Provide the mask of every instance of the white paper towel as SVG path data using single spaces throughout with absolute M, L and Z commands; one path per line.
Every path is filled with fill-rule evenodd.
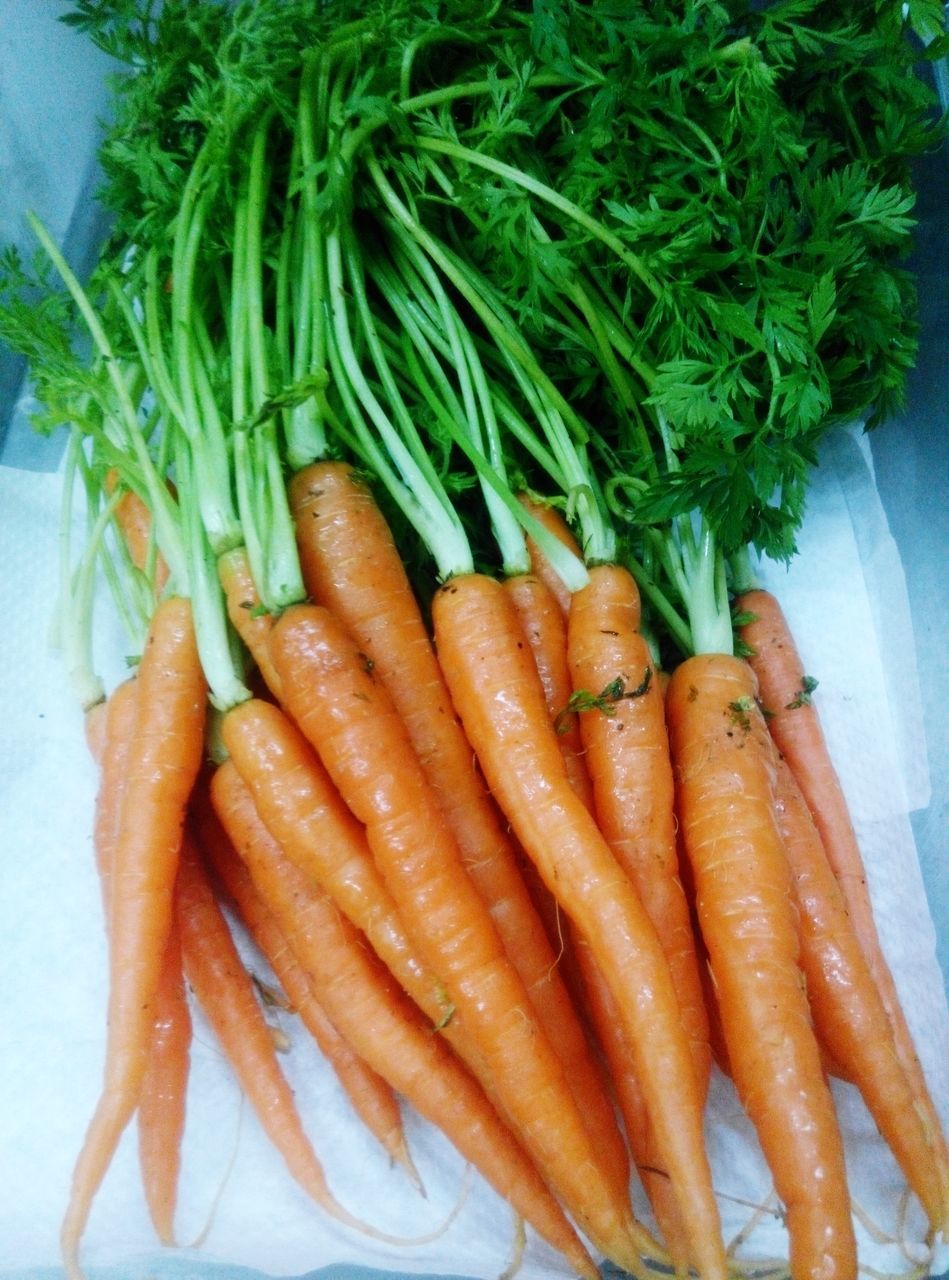
M 62 660 L 47 644 L 56 580 L 59 477 L 0 468 L 0 557 L 5 613 L 4 730 L 0 738 L 0 937 L 0 1276 L 58 1266 L 58 1231 L 73 1163 L 99 1089 L 104 1036 L 105 953 L 90 836 L 95 779 Z M 949 1014 L 907 812 L 925 801 L 927 783 L 910 623 L 901 573 L 857 432 L 830 439 L 814 483 L 799 556 L 790 568 L 763 566 L 762 573 L 786 603 L 809 672 L 820 680 L 817 699 L 864 849 L 881 932 L 943 1116 L 949 1119 Z M 362 1133 L 333 1077 L 289 1017 L 282 1018 L 293 1048 L 283 1059 L 334 1191 L 347 1206 L 382 1229 L 409 1234 L 430 1230 L 465 1196 L 458 1218 L 435 1244 L 400 1251 L 384 1248 L 328 1223 L 295 1187 L 260 1133 L 199 1017 L 196 1028 L 179 1223 L 180 1239 L 191 1242 L 210 1224 L 200 1249 L 178 1255 L 186 1276 L 199 1278 L 220 1261 L 284 1276 L 346 1262 L 407 1274 L 496 1277 L 510 1261 L 514 1227 L 510 1212 L 475 1176 L 467 1187 L 464 1165 L 439 1134 L 407 1113 L 408 1137 L 429 1192 L 423 1201 Z M 903 1181 L 850 1086 L 834 1085 L 845 1123 L 855 1201 L 891 1244 L 860 1227 L 862 1260 L 878 1270 L 900 1274 L 921 1259 L 937 1274 L 949 1265 L 949 1251 L 920 1255 L 921 1218 L 912 1204 L 904 1215 Z M 162 1274 L 139 1187 L 134 1132 L 129 1130 L 95 1205 L 82 1253 L 88 1267 L 118 1266 L 120 1276 Z M 748 1226 L 752 1204 L 767 1205 L 769 1181 L 755 1142 L 727 1081 L 716 1078 L 707 1131 L 728 1239 Z M 124 641 L 103 604 L 97 665 L 110 686 L 124 674 Z M 748 1256 L 787 1257 L 783 1230 L 771 1204 L 744 1247 Z M 532 1238 L 520 1275 L 530 1280 L 567 1275 L 559 1259 Z

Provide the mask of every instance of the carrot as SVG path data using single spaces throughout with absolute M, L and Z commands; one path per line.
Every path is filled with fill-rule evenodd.
M 324 890 L 363 934 L 400 984 L 467 1059 L 471 1050 L 460 1023 L 453 1019 L 439 979 L 423 963 L 371 854 L 362 825 L 351 814 L 308 740 L 280 708 L 253 698 L 234 708 L 221 720 L 221 737 L 231 761 L 250 790 L 259 813 L 270 834 L 299 869 Z
M 61 1231 L 61 1245 L 67 1275 L 73 1280 L 81 1276 L 78 1260 L 79 1245 L 93 1200 L 119 1140 L 138 1103 L 146 1066 L 165 948 L 171 928 L 174 884 L 186 804 L 202 758 L 206 687 L 197 651 L 189 601 L 171 595 L 156 606 L 137 676 L 138 701 L 111 877 L 108 1027 L 103 1089 L 74 1170 L 71 1193 Z
M 634 580 L 623 567 L 602 565 L 591 568 L 589 585 L 574 593 L 568 627 L 568 652 L 573 690 L 590 694 L 599 704 L 577 714 L 586 763 L 593 784 L 597 821 L 618 862 L 628 874 L 664 946 L 702 1088 L 707 1088 L 711 1064 L 708 1020 L 702 991 L 689 908 L 680 877 L 674 799 L 675 788 L 666 729 L 663 698 L 647 643 L 638 632 L 639 594 Z
M 182 977 L 180 949 L 174 924 L 165 951 L 156 999 L 148 1062 L 142 1084 L 138 1110 L 139 1158 L 146 1201 L 158 1236 L 163 1244 L 171 1244 L 180 1170 L 180 1153 L 185 1121 L 191 1030 L 191 1019 Z M 86 727 L 93 753 L 100 763 L 100 779 L 96 799 L 94 843 L 105 912 L 109 916 L 112 869 L 120 823 L 131 738 L 137 709 L 138 685 L 132 678 L 115 687 L 94 723 L 87 714 Z
M 125 490 L 118 499 L 114 513 L 116 522 L 128 549 L 132 562 L 137 569 L 147 573 L 151 569 L 151 584 L 155 599 L 159 599 L 169 578 L 169 567 L 156 548 L 151 513 L 148 507 L 133 490 Z M 105 488 L 107 493 L 112 494 L 121 482 L 114 468 L 107 473 Z
M 251 935 L 274 972 L 293 1009 L 332 1068 L 358 1116 L 394 1161 L 403 1167 L 420 1190 L 421 1183 L 408 1149 L 397 1099 L 385 1081 L 359 1058 L 333 1025 L 312 992 L 305 971 L 292 954 L 282 932 L 258 894 L 247 869 L 235 851 L 214 810 L 209 797 L 203 790 L 192 813 L 193 830 L 201 852 L 237 909 Z
M 489 913 L 466 873 L 458 849 L 394 707 L 339 621 L 325 607 L 299 606 L 285 612 L 272 630 L 271 650 L 288 708 L 305 735 L 310 738 L 355 816 L 366 825 L 366 836 L 399 910 L 424 959 L 440 977 L 461 1021 L 490 1071 L 495 1094 L 549 1182 L 589 1238 L 608 1257 L 626 1267 L 640 1268 L 640 1250 L 656 1245 L 634 1219 L 627 1197 L 618 1198 L 573 1098 L 560 1061 L 536 1017 L 521 979 L 508 961 Z
M 230 621 L 259 669 L 267 687 L 275 696 L 279 698 L 279 683 L 269 656 L 268 640 L 273 621 L 272 615 L 263 610 L 258 592 L 251 573 L 247 552 L 244 547 L 236 547 L 220 556 L 217 563 L 218 577 L 225 595 L 226 607 Z
M 359 1055 L 428 1121 L 436 1125 L 487 1181 L 546 1240 L 569 1260 L 579 1275 L 596 1280 L 597 1270 L 536 1170 L 474 1080 L 440 1036 L 434 1034 L 337 906 L 286 857 L 257 814 L 252 794 L 233 765 L 227 761 L 214 774 L 211 784 L 212 801 L 223 825 L 294 954 L 307 973 L 317 997 L 330 1019 Z
M 831 870 L 817 829 L 789 766 L 780 757 L 776 759 L 776 812 L 791 870 L 801 924 L 802 964 L 817 1034 L 847 1078 L 858 1087 L 881 1132 L 925 1210 L 934 1233 L 946 1229 L 949 1209 L 939 1163 L 938 1144 L 914 1103 L 913 1091 L 895 1049 L 893 1030 L 847 912 L 841 890 Z
M 523 507 L 566 547 L 580 557 L 581 551 L 566 520 L 558 508 L 549 503 L 537 500 L 524 492 L 517 496 Z M 571 593 L 533 538 L 527 537 L 527 546 L 533 571 L 545 584 L 554 596 L 564 616 L 570 613 Z
M 543 687 L 548 708 L 555 719 L 559 743 L 573 789 L 589 810 L 594 810 L 594 795 L 581 738 L 579 720 L 573 715 L 561 716 L 569 700 L 572 687 L 567 658 L 566 619 L 554 594 L 540 576 L 524 574 L 506 579 L 503 584 L 513 603 L 532 654 Z
M 758 679 L 761 700 L 768 713 L 768 726 L 772 737 L 796 779 L 819 832 L 828 859 L 842 891 L 846 907 L 893 1027 L 897 1052 L 913 1088 L 916 1107 L 925 1118 L 947 1200 L 949 1204 L 949 1147 L 909 1030 L 894 981 L 879 941 L 863 860 L 845 798 L 824 737 L 817 708 L 810 697 L 810 682 L 779 601 L 771 592 L 756 590 L 745 593 L 736 600 L 737 611 L 750 619 L 741 626 L 741 638 L 750 651 L 748 660 Z
M 144 1192 L 153 1224 L 162 1244 L 174 1244 L 174 1222 L 181 1162 L 181 1146 L 185 1125 L 192 1025 L 184 979 L 177 927 L 173 924 L 166 946 L 155 1006 L 148 1061 L 140 1095 L 138 1111 L 138 1145 Z
M 173 1243 L 173 1224 L 180 1168 L 180 1149 L 185 1120 L 185 1099 L 189 1065 L 191 1022 L 181 975 L 180 950 L 173 925 L 163 963 L 148 1061 L 138 1109 L 139 1157 L 146 1200 L 158 1236 L 164 1245 Z M 94 826 L 94 844 L 105 913 L 108 919 L 112 860 L 120 818 L 129 743 L 137 705 L 137 686 L 132 678 L 115 687 L 107 701 L 98 704 L 86 715 L 86 734 L 91 753 L 101 767 Z
M 297 472 L 289 489 L 304 582 L 313 599 L 331 609 L 347 628 L 394 702 L 431 786 L 457 840 L 467 871 L 489 909 L 506 951 L 525 984 L 534 1009 L 562 1059 L 571 1088 L 619 1188 L 628 1187 L 629 1163 L 614 1115 L 562 976 L 557 935 L 550 940 L 522 876 L 518 855 L 491 800 L 456 715 L 423 618 L 390 529 L 370 490 L 347 463 L 322 461 Z
M 688 658 L 673 673 L 666 700 L 683 842 L 694 876 L 700 925 L 709 956 L 734 1083 L 756 1131 L 786 1212 L 792 1274 L 797 1278 L 855 1277 L 857 1264 L 842 1140 L 813 1031 L 798 959 L 799 947 L 790 872 L 774 813 L 770 742 L 756 699 L 757 685 L 748 665 L 730 655 L 707 653 Z
M 547 884 L 590 947 L 614 996 L 628 1032 L 634 1065 L 656 1133 L 668 1157 L 670 1176 L 688 1223 L 693 1256 L 703 1275 L 722 1277 L 727 1269 L 702 1128 L 702 1098 L 666 959 L 654 929 L 626 875 L 620 869 L 594 821 L 570 787 L 537 674 L 520 636 L 516 615 L 501 584 L 475 573 L 450 580 L 435 596 L 433 610 L 437 646 L 453 698 L 488 781 L 525 850 L 537 864 Z

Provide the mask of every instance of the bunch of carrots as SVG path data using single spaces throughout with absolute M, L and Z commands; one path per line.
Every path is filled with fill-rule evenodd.
M 90 287 L 81 285 L 39 223 L 35 232 L 92 344 L 91 357 L 72 355 L 61 298 L 9 313 L 52 417 L 71 424 L 67 480 L 89 500 L 89 538 L 69 579 L 65 642 L 100 774 L 94 837 L 109 944 L 108 1027 L 102 1093 L 78 1158 L 61 1234 L 67 1276 L 77 1280 L 89 1211 L 125 1129 L 137 1118 L 144 1190 L 159 1239 L 173 1243 L 193 996 L 290 1174 L 328 1216 L 391 1247 L 424 1241 L 384 1233 L 339 1203 L 305 1130 L 231 924 L 240 921 L 385 1153 L 418 1181 L 402 1128 L 400 1102 L 431 1122 L 577 1275 L 595 1277 L 602 1258 L 638 1277 L 655 1267 L 721 1280 L 745 1266 L 726 1250 L 704 1132 L 713 1069 L 728 1075 L 757 1134 L 785 1218 L 794 1280 L 849 1280 L 859 1267 L 842 1132 L 828 1081 L 834 1075 L 857 1087 L 937 1239 L 949 1227 L 949 1151 L 876 931 L 862 860 L 805 673 L 778 601 L 755 584 L 748 522 L 729 540 L 721 514 L 683 481 L 708 462 L 700 439 L 659 407 L 663 362 L 620 294 L 621 273 L 636 275 L 659 308 L 673 305 L 661 282 L 555 186 L 554 169 L 529 173 L 424 134 L 382 133 L 394 110 L 371 95 L 374 32 L 338 23 L 322 44 L 287 50 L 287 26 L 261 17 L 258 37 L 276 40 L 266 86 L 252 81 L 257 62 L 225 64 L 218 114 L 182 111 L 172 153 L 192 146 L 164 238 L 109 243 Z M 502 282 L 464 229 L 511 191 L 530 192 L 537 245 L 551 244 L 542 218 L 554 207 L 585 234 L 561 245 L 572 264 L 544 274 L 549 324 L 533 324 L 528 297 Z M 95 674 L 90 599 L 99 570 L 138 643 L 134 675 L 107 692 Z M 436 99 L 407 93 L 421 36 L 396 68 L 403 123 Z M 490 77 L 445 90 L 439 105 L 499 93 Z M 469 202 L 452 199 L 468 163 L 489 173 Z M 777 432 L 786 385 L 775 374 L 766 425 Z M 651 1224 L 633 1214 L 632 1177 L 649 1195 Z M 564 349 L 582 362 L 582 394 L 562 368 Z M 248 30 L 235 21 L 225 49 L 235 59 Z

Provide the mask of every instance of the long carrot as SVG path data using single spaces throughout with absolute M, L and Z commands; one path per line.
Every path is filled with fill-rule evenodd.
M 592 695 L 595 704 L 577 712 L 586 765 L 592 780 L 598 823 L 609 845 L 633 883 L 659 935 L 669 963 L 700 1081 L 706 1088 L 711 1065 L 708 1025 L 688 904 L 681 881 L 676 837 L 675 792 L 662 693 L 648 646 L 638 631 L 639 593 L 632 577 L 623 567 L 602 565 L 591 568 L 589 584 L 573 595 L 568 630 L 568 652 L 573 690 Z
M 191 1036 L 191 1019 L 183 980 L 177 931 L 173 923 L 166 948 L 156 1000 L 149 1054 L 137 1111 L 139 1156 L 144 1191 L 152 1222 L 163 1244 L 172 1244 L 185 1122 Z M 94 845 L 106 917 L 110 910 L 112 867 L 119 830 L 132 733 L 138 704 L 138 684 L 132 677 L 114 688 L 95 723 L 87 714 L 87 738 L 101 769 L 95 804 Z
M 364 1060 L 381 1074 L 423 1117 L 433 1123 L 536 1231 L 568 1259 L 579 1275 L 596 1280 L 597 1270 L 536 1170 L 474 1080 L 439 1035 L 434 1035 L 355 929 L 330 900 L 284 854 L 258 816 L 251 792 L 229 761 L 216 770 L 211 783 L 212 802 L 231 840 L 249 870 L 258 892 L 282 930 L 290 948 L 308 974 L 316 994 L 334 1024 Z
M 855 1276 L 857 1264 L 842 1140 L 813 1031 L 798 959 L 799 947 L 790 873 L 774 813 L 770 742 L 756 701 L 757 685 L 748 665 L 730 655 L 709 653 L 688 658 L 673 673 L 666 700 L 683 842 L 693 873 L 702 935 L 708 949 L 734 1083 L 754 1126 L 786 1212 L 792 1273 L 797 1279 L 834 1280 Z
M 468 872 L 489 909 L 509 957 L 523 980 L 542 1025 L 553 1037 L 573 1092 L 619 1188 L 628 1186 L 628 1160 L 616 1121 L 561 973 L 558 941 L 550 941 L 522 877 L 520 861 L 487 791 L 455 712 L 422 615 L 388 524 L 369 488 L 348 464 L 323 460 L 297 472 L 289 489 L 304 582 L 314 600 L 330 608 L 348 629 L 393 700 L 432 788 L 457 840 Z
M 893 1030 L 847 912 L 841 891 L 830 867 L 818 831 L 788 764 L 780 756 L 776 761 L 776 812 L 791 870 L 801 925 L 802 966 L 817 1034 L 847 1078 L 858 1087 L 881 1132 L 925 1210 L 934 1233 L 944 1230 L 949 1222 L 949 1203 L 939 1161 L 939 1146 L 921 1113 L 916 1108 L 912 1089 L 895 1048 Z
M 436 595 L 433 608 L 436 642 L 454 701 L 492 789 L 524 847 L 590 947 L 615 996 L 629 1034 L 636 1070 L 658 1138 L 667 1154 L 670 1176 L 689 1226 L 692 1254 L 703 1275 L 722 1277 L 727 1269 L 702 1127 L 702 1095 L 686 1038 L 680 1024 L 678 1003 L 661 944 L 628 878 L 620 869 L 594 821 L 570 787 L 537 675 L 521 638 L 514 608 L 500 584 L 481 575 L 465 575 L 449 581 Z
M 336 1029 L 313 994 L 306 973 L 294 957 L 280 929 L 258 893 L 246 867 L 234 849 L 204 790 L 192 812 L 192 826 L 201 852 L 241 916 L 248 931 L 273 970 L 294 1011 L 337 1076 L 357 1115 L 396 1163 L 403 1167 L 417 1186 L 422 1186 L 408 1149 L 398 1101 L 387 1083 L 362 1061 Z
M 330 1191 L 325 1174 L 306 1133 L 289 1084 L 280 1067 L 269 1026 L 263 1016 L 250 977 L 246 971 L 193 841 L 185 836 L 176 887 L 176 909 L 185 973 L 199 1003 L 266 1135 L 282 1157 L 292 1177 L 325 1213 L 346 1226 L 385 1243 L 400 1245 L 413 1242 L 376 1229 L 343 1208 Z
M 356 817 L 366 824 L 366 836 L 400 911 L 422 955 L 441 978 L 460 1019 L 489 1068 L 496 1095 L 546 1177 L 589 1238 L 608 1257 L 629 1268 L 641 1268 L 640 1252 L 657 1246 L 635 1220 L 627 1198 L 619 1199 L 587 1132 L 557 1056 L 536 1017 L 521 979 L 508 961 L 487 909 L 464 870 L 460 853 L 393 706 L 339 621 L 325 607 L 301 606 L 286 611 L 274 627 L 270 645 L 287 706 L 314 746 Z
M 149 1041 L 166 944 L 171 929 L 173 892 L 186 805 L 202 759 L 206 687 L 197 651 L 189 601 L 169 595 L 156 608 L 137 676 L 138 705 L 122 804 L 122 816 L 112 862 L 109 940 L 110 944 L 108 1027 L 103 1089 L 74 1170 L 71 1194 L 61 1230 L 61 1247 L 68 1277 L 75 1280 L 81 1275 L 78 1260 L 79 1245 L 92 1203 L 120 1137 L 137 1105 L 147 1065 Z
M 809 683 L 797 646 L 777 598 L 769 592 L 754 589 L 735 600 L 738 611 L 749 618 L 741 628 L 741 638 L 750 651 L 748 660 L 758 679 L 761 700 L 768 713 L 769 732 L 796 779 L 819 832 L 828 859 L 838 881 L 850 916 L 893 1028 L 897 1052 L 913 1087 L 916 1108 L 925 1116 L 945 1195 L 949 1199 L 949 1147 L 909 1030 L 893 977 L 879 941 L 863 860 L 843 791 L 827 746 L 816 705 L 809 696 Z

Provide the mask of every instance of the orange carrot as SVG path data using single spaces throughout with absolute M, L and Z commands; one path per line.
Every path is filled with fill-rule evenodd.
M 667 1156 L 670 1176 L 688 1223 L 693 1258 L 704 1276 L 723 1277 L 727 1267 L 703 1134 L 701 1090 L 679 1015 L 678 1001 L 661 944 L 627 876 L 621 870 L 589 812 L 572 791 L 545 704 L 542 687 L 522 640 L 512 604 L 500 584 L 478 574 L 451 579 L 435 596 L 433 613 L 437 646 L 453 698 L 492 790 L 526 851 L 537 864 L 547 884 L 591 948 L 628 1030 L 635 1068 L 657 1136 Z
M 114 512 L 116 521 L 129 552 L 132 562 L 139 571 L 146 572 L 152 568 L 152 586 L 155 599 L 159 599 L 169 578 L 169 568 L 154 544 L 152 514 L 140 497 L 131 490 L 125 490 L 119 498 Z M 112 468 L 106 478 L 106 491 L 111 495 L 119 485 L 118 473 Z
M 325 607 L 298 605 L 283 614 L 271 634 L 271 652 L 280 677 L 285 702 L 304 734 L 310 738 L 354 815 L 365 824 L 369 845 L 422 956 L 441 978 L 457 1014 L 490 1071 L 495 1093 L 549 1182 L 594 1244 L 621 1266 L 640 1268 L 640 1251 L 656 1245 L 635 1220 L 626 1196 L 619 1200 L 573 1098 L 560 1061 L 534 1013 L 522 980 L 509 962 L 491 918 L 464 869 L 458 847 L 414 753 L 406 731 L 391 702 L 340 623 Z
M 783 759 L 776 758 L 776 812 L 790 866 L 801 924 L 802 964 L 817 1034 L 845 1075 L 859 1088 L 869 1109 L 926 1212 L 934 1234 L 949 1225 L 949 1205 L 940 1171 L 937 1147 L 922 1115 L 915 1108 L 912 1090 L 895 1049 L 892 1027 L 846 910 L 841 891 L 829 865 L 817 828 L 791 771 Z
M 582 558 L 582 553 L 564 517 L 558 508 L 548 503 L 533 498 L 525 493 L 518 495 L 521 503 L 531 515 L 578 557 Z M 571 593 L 534 540 L 528 536 L 527 546 L 533 572 L 542 579 L 556 599 L 565 617 L 570 611 Z
M 144 1192 L 154 1227 L 163 1244 L 174 1243 L 173 1226 L 180 1172 L 181 1144 L 184 1132 L 191 1035 L 191 1018 L 183 981 L 177 932 L 173 923 L 166 950 L 158 989 L 147 1065 L 138 1106 L 138 1145 Z M 94 733 L 97 740 L 91 744 L 101 766 L 94 826 L 94 844 L 105 910 L 108 919 L 113 858 L 119 830 L 132 731 L 136 716 L 138 687 L 133 677 L 116 686 L 104 707 L 100 730 L 93 728 L 87 715 L 87 737 Z
M 741 627 L 741 639 L 751 651 L 748 660 L 756 674 L 771 736 L 792 772 L 819 831 L 826 854 L 840 886 L 848 912 L 892 1024 L 897 1052 L 912 1085 L 917 1109 L 924 1115 L 949 1204 L 949 1147 L 909 1030 L 892 975 L 879 941 L 863 861 L 841 785 L 829 753 L 817 709 L 810 697 L 810 683 L 779 601 L 770 593 L 756 589 L 737 598 L 736 608 L 751 619 Z
M 403 1167 L 418 1187 L 422 1185 L 409 1153 L 398 1102 L 388 1084 L 359 1058 L 332 1024 L 314 995 L 305 972 L 291 952 L 281 930 L 260 897 L 246 867 L 234 849 L 211 804 L 210 798 L 202 792 L 191 816 L 200 849 L 235 906 L 260 951 L 265 956 L 290 1003 L 342 1085 L 357 1115 L 396 1163 Z
M 304 581 L 313 599 L 333 610 L 367 657 L 403 719 L 411 742 L 456 838 L 469 875 L 487 905 L 510 958 L 524 982 L 541 1023 L 553 1038 L 579 1105 L 619 1187 L 628 1186 L 629 1167 L 621 1135 L 562 976 L 559 938 L 549 939 L 524 881 L 518 855 L 487 792 L 450 699 L 426 626 L 389 527 L 372 494 L 347 463 L 319 462 L 296 473 L 289 490 Z
M 734 1082 L 747 1113 L 754 1124 L 778 1194 L 786 1208 L 791 1270 L 797 1280 L 855 1277 L 857 1263 L 842 1140 L 813 1031 L 798 959 L 799 947 L 790 873 L 774 813 L 770 742 L 756 701 L 757 685 L 748 665 L 730 655 L 701 654 L 684 661 L 673 674 L 666 699 L 683 843 L 693 871 L 700 925 L 709 955 Z
M 268 831 L 298 868 L 329 895 L 355 926 L 362 931 L 382 961 L 418 1005 L 469 1060 L 469 1043 L 460 1023 L 454 1018 L 442 1026 L 451 1011 L 439 980 L 422 961 L 374 860 L 363 828 L 345 804 L 308 740 L 280 708 L 253 698 L 231 709 L 221 722 L 221 738 L 232 763 L 252 793 L 256 807 Z
M 541 578 L 530 573 L 506 579 L 503 586 L 511 598 L 530 648 L 545 695 L 547 706 L 556 722 L 558 740 L 573 789 L 589 810 L 594 810 L 594 796 L 577 716 L 560 716 L 567 706 L 572 688 L 567 656 L 567 637 L 565 616 L 554 594 Z
M 112 859 L 109 938 L 110 946 L 108 1028 L 103 1089 L 75 1168 L 71 1194 L 61 1231 L 61 1244 L 67 1275 L 74 1280 L 79 1278 L 78 1249 L 91 1205 L 121 1135 L 137 1106 L 145 1073 L 165 950 L 172 923 L 173 894 L 186 804 L 201 762 L 207 690 L 197 652 L 189 601 L 167 596 L 156 608 L 137 676 L 138 705 L 131 739 L 120 826 Z
M 174 1244 L 174 1219 L 177 1202 L 181 1160 L 181 1146 L 185 1125 L 192 1024 L 184 980 L 177 926 L 173 923 L 166 947 L 156 998 L 148 1061 L 142 1085 L 137 1116 L 139 1155 L 144 1191 L 151 1218 L 161 1242 L 168 1245 Z
M 360 1055 L 426 1119 L 441 1129 L 459 1151 L 541 1236 L 568 1259 L 579 1275 L 596 1280 L 597 1270 L 531 1162 L 500 1119 L 473 1078 L 452 1053 L 442 1036 L 434 1035 L 352 925 L 330 900 L 287 858 L 259 818 L 250 791 L 235 768 L 227 762 L 217 770 L 211 782 L 212 802 L 233 844 L 248 868 L 258 891 L 313 984 L 314 992 L 336 1027 Z
M 246 548 L 239 547 L 226 552 L 218 558 L 217 571 L 224 592 L 228 615 L 235 630 L 245 645 L 261 673 L 267 688 L 279 698 L 279 687 L 276 674 L 269 656 L 268 639 L 273 620 L 270 614 L 262 610 L 260 598 L 251 573 Z
M 573 595 L 568 632 L 568 651 L 573 690 L 591 694 L 599 705 L 577 712 L 586 763 L 593 785 L 598 823 L 617 860 L 629 876 L 661 940 L 668 960 L 701 1084 L 706 1089 L 711 1065 L 708 1024 L 688 904 L 681 881 L 676 837 L 675 790 L 662 697 L 648 645 L 638 631 L 639 594 L 634 580 L 623 567 L 602 565 L 591 568 L 589 584 Z
M 267 1136 L 281 1156 L 294 1179 L 325 1213 L 347 1226 L 380 1241 L 400 1245 L 406 1241 L 373 1228 L 346 1210 L 330 1192 L 322 1167 L 307 1136 L 290 1087 L 280 1067 L 269 1026 L 263 1016 L 251 980 L 246 971 L 193 841 L 185 836 L 176 887 L 176 913 L 186 977 L 224 1053 Z

